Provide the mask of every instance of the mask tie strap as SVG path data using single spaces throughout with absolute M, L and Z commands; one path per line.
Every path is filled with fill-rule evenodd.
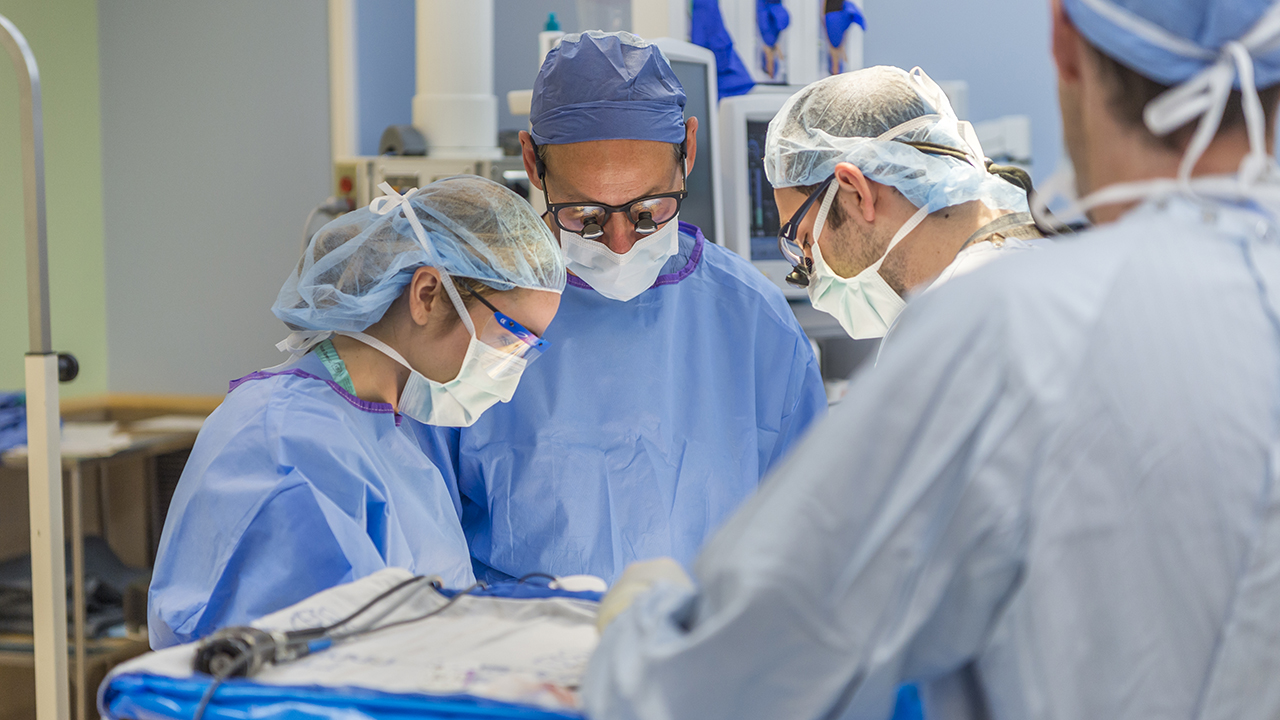
M 477 338 L 477 333 L 469 313 L 449 273 L 442 269 L 437 268 L 441 278 L 442 283 L 458 314 L 464 325 L 469 332 L 472 338 Z
M 416 372 L 408 362 L 395 350 L 383 341 L 362 332 L 340 332 L 339 334 L 359 341 L 381 352 L 388 357 L 408 369 L 412 372 Z
M 331 337 L 334 333 L 330 331 L 293 331 L 285 339 L 276 344 L 277 350 L 289 353 L 289 357 L 278 365 L 267 368 L 268 372 L 282 368 L 308 353 L 312 348 Z
M 918 209 L 899 229 L 895 234 L 887 246 L 885 251 L 877 261 L 870 266 L 871 270 L 878 271 L 884 261 L 894 248 L 922 223 L 925 218 L 930 214 L 927 204 Z
M 424 229 L 409 200 L 419 190 L 415 187 L 403 195 L 399 194 L 388 183 L 384 182 L 378 186 L 386 195 L 374 199 L 370 204 L 370 210 L 379 214 L 386 214 L 396 206 L 403 210 L 403 214 L 411 226 L 418 241 L 431 258 L 435 256 Z M 473 339 L 478 335 L 468 312 L 448 272 L 442 268 L 436 267 L 446 291 L 465 326 Z

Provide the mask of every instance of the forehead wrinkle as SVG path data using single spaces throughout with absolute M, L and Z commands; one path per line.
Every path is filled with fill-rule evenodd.
M 565 202 L 583 204 L 595 204 L 615 206 L 627 204 L 641 198 L 657 194 L 675 191 L 671 189 L 672 180 L 663 181 L 659 180 L 653 182 L 647 189 L 642 191 L 637 195 L 627 198 L 618 203 L 608 203 L 582 192 L 574 183 L 558 178 L 548 171 L 548 179 L 552 181 L 550 191 L 563 199 L 552 199 L 553 203 L 560 204 Z

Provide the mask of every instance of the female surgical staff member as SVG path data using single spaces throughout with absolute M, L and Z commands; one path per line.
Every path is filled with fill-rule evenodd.
M 234 381 L 226 399 L 204 425 L 176 490 L 164 528 L 149 596 L 149 632 L 153 649 L 195 640 L 220 627 L 245 623 L 323 590 L 391 566 L 440 576 L 448 587 L 463 587 L 473 582 L 470 557 L 459 519 L 459 497 L 424 454 L 422 425 L 470 426 L 486 408 L 511 398 L 524 368 L 546 345 L 539 337 L 557 311 L 566 276 L 559 249 L 544 223 L 524 200 L 495 182 L 461 175 L 400 196 L 384 184 L 387 195 L 326 225 L 312 240 L 272 309 L 294 332 L 279 347 L 295 356 L 284 364 Z

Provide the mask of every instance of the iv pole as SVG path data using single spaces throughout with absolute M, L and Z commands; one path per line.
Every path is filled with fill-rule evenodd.
M 59 410 L 59 355 L 52 350 L 45 209 L 42 109 L 38 67 L 28 42 L 12 22 L 0 14 L 0 43 L 5 45 L 14 64 L 19 86 L 21 124 L 30 352 L 26 354 L 25 363 L 32 577 L 34 655 L 38 720 L 66 720 L 69 716 L 66 592 Z

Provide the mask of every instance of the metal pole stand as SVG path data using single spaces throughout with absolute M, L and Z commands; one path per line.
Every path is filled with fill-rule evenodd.
M 41 95 L 38 68 L 28 42 L 12 22 L 0 14 L 0 42 L 6 46 L 17 71 L 20 96 L 30 349 L 25 362 L 33 605 L 33 634 L 36 686 L 37 720 L 69 720 L 69 704 L 65 562 L 58 388 L 59 358 L 52 348 L 49 309 L 48 262 L 46 236 Z

